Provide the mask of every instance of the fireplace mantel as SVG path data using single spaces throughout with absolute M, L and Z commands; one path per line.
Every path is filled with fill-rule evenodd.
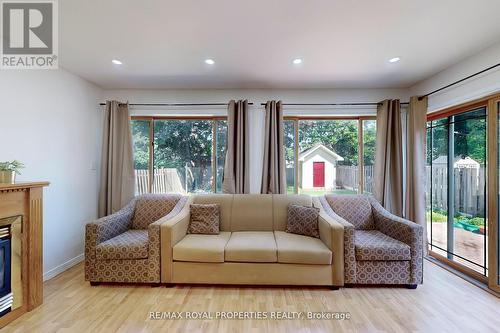
M 21 251 L 22 265 L 21 269 L 23 302 L 22 306 L 8 313 L 0 318 L 0 328 L 20 316 L 24 313 L 32 310 L 43 303 L 43 271 L 42 248 L 43 192 L 43 187 L 48 186 L 49 182 L 24 182 L 26 183 L 4 184 L 0 184 L 0 219 L 18 216 L 22 216 L 22 242 Z

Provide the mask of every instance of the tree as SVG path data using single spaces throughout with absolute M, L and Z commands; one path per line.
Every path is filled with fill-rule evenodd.
M 212 121 L 206 120 L 159 120 L 155 121 L 154 136 L 154 168 L 176 168 L 180 174 L 181 178 L 186 181 L 185 177 L 192 178 L 191 188 L 185 189 L 191 192 L 197 190 L 210 191 L 211 184 L 210 180 L 211 174 L 212 152 Z
M 470 119 L 459 121 L 453 123 L 454 158 L 461 157 L 470 157 L 479 163 L 484 166 L 486 162 L 486 118 L 480 118 L 478 119 Z M 441 156 L 448 156 L 448 150 L 449 140 L 448 136 L 449 128 L 448 118 L 440 120 L 434 121 L 433 126 L 427 129 L 427 163 L 430 164 L 430 162 Z
M 131 126 L 133 139 L 134 149 L 134 168 L 137 170 L 148 170 L 149 160 L 149 121 L 133 120 Z
M 188 178 L 188 187 L 186 190 L 191 192 L 199 190 L 210 191 L 211 189 L 212 139 L 212 120 L 154 120 L 154 139 L 153 143 L 154 153 L 153 158 L 154 160 L 153 165 L 155 169 L 166 168 L 173 168 L 177 169 L 182 182 L 186 184 L 186 173 Z M 147 170 L 149 165 L 149 121 L 134 120 L 132 123 L 132 131 L 134 143 L 134 164 L 136 169 L 140 169 Z M 218 149 L 217 152 L 225 151 L 225 141 L 223 147 Z
M 299 150 L 302 151 L 310 148 L 316 144 L 319 143 L 332 150 L 344 158 L 344 161 L 338 163 L 341 165 L 358 165 L 358 120 L 305 120 L 299 122 Z

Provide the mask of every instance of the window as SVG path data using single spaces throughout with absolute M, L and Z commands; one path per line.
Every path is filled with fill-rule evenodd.
M 132 123 L 132 128 L 134 144 L 134 161 L 136 176 L 136 193 L 188 193 L 221 192 L 222 188 L 222 179 L 226 147 L 227 125 L 225 119 L 210 118 L 204 119 L 144 118 L 133 118 Z
M 134 160 L 135 178 L 136 178 L 135 191 L 136 195 L 149 192 L 149 186 L 150 180 L 149 176 L 150 158 L 150 120 L 133 120 L 131 124 L 132 135 L 133 137 Z
M 292 121 L 284 121 L 284 140 L 285 152 L 284 150 L 285 157 L 286 173 L 287 193 L 295 193 L 296 179 L 295 165 L 296 165 L 296 139 L 296 122 Z
M 454 113 L 429 121 L 427 128 L 427 210 L 428 234 L 430 250 L 444 257 L 487 276 L 486 239 L 487 235 L 486 214 L 486 152 L 487 146 L 486 107 L 480 107 L 464 112 Z
M 216 138 L 216 163 L 215 167 L 216 173 L 216 192 L 222 192 L 222 185 L 224 169 L 225 160 L 227 145 L 227 120 L 215 120 L 216 124 L 215 128 L 216 132 L 215 136 Z
M 312 195 L 321 195 L 329 193 L 347 194 L 367 192 L 371 194 L 375 143 L 376 123 L 375 119 L 331 119 L 285 118 L 284 135 L 287 184 L 288 193 L 302 193 Z
M 364 193 L 373 193 L 374 181 L 373 175 L 374 175 L 375 154 L 376 142 L 376 120 L 362 120 L 363 127 L 363 165 L 364 169 L 363 173 L 364 189 Z

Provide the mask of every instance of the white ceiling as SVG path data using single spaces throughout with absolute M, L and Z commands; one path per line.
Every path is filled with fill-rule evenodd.
M 59 50 L 61 66 L 105 88 L 385 88 L 408 87 L 493 44 L 500 41 L 500 1 L 496 0 L 298 0 L 213 0 L 209 1 L 195 0 L 164 1 L 158 0 L 63 0 L 59 2 L 60 31 Z M 302 57 L 305 62 L 299 66 L 292 65 L 292 59 Z M 400 62 L 390 65 L 387 60 L 395 56 L 402 57 Z M 204 63 L 205 58 L 212 58 L 217 62 L 212 67 Z M 111 59 L 119 59 L 125 63 L 121 66 L 112 65 Z

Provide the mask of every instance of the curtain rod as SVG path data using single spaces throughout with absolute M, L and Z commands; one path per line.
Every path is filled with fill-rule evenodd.
M 371 102 L 367 102 L 365 103 L 282 103 L 283 106 L 376 106 L 381 104 L 382 103 Z M 407 102 L 403 102 L 399 104 L 401 105 L 405 105 L 410 104 Z M 266 103 L 261 103 L 262 107 L 266 105 Z
M 430 92 L 424 95 L 418 97 L 420 98 L 417 99 L 421 100 L 424 98 L 434 94 L 448 88 L 464 81 L 481 74 L 485 72 L 500 66 L 500 63 L 498 63 L 494 65 L 475 73 L 459 80 L 440 88 Z
M 229 104 L 227 103 L 130 103 L 127 105 L 134 106 L 226 106 Z M 106 103 L 100 103 L 101 107 L 102 106 L 106 105 Z M 253 103 L 248 103 L 248 105 L 253 105 Z M 122 104 L 127 104 L 125 103 L 119 103 Z

